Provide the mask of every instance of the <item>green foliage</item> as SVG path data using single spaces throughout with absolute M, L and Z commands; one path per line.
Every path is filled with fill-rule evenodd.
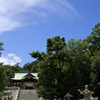
M 51 38 L 47 39 L 47 51 L 46 53 L 37 51 L 38 52 L 34 52 L 30 53 L 31 56 L 38 59 L 36 60 L 39 62 L 38 73 L 39 79 L 37 85 L 37 89 L 38 95 L 43 97 L 46 98 L 52 99 L 56 96 L 58 98 L 62 98 L 68 92 L 69 92 L 77 98 L 74 99 L 77 99 L 78 93 L 77 89 L 83 89 L 84 87 L 84 85 L 88 84 L 93 87 L 94 91 L 99 95 L 100 80 L 99 76 L 100 70 L 99 66 L 100 64 L 100 60 L 99 53 L 100 55 L 99 44 L 100 44 L 99 40 L 99 24 L 97 24 L 93 30 L 93 31 L 90 36 L 83 40 L 81 39 L 78 40 L 72 39 L 66 44 L 65 42 L 65 38 L 61 38 L 58 36 Z
M 100 95 L 100 75 L 99 77 L 100 71 L 100 55 L 93 57 L 91 65 L 91 73 L 92 85 L 94 89 L 96 95 Z
M 67 75 L 69 79 L 69 83 L 68 90 L 71 90 L 67 92 L 69 92 L 75 96 L 76 98 L 78 94 L 77 89 L 83 89 L 84 85 L 89 84 L 90 82 L 90 74 L 91 68 L 90 64 L 91 64 L 89 53 L 87 48 L 88 46 L 88 42 L 86 40 L 78 39 L 80 40 L 70 39 L 72 40 L 68 41 L 67 46 L 67 48 L 70 60 L 68 62 L 70 66 L 69 70 L 67 74 Z M 68 86 L 68 83 L 67 84 Z M 73 86 L 75 87 L 72 87 Z M 69 89 L 70 88 L 72 89 Z
M 38 70 L 38 61 L 35 61 L 31 63 L 27 63 L 23 66 L 22 70 L 26 70 L 36 73 Z
M 54 37 L 50 39 L 47 39 L 47 53 L 33 52 L 32 51 L 31 56 L 37 58 L 37 59 L 39 62 L 39 66 L 38 73 L 39 79 L 37 85 L 37 91 L 39 95 L 45 98 L 53 99 L 56 95 L 57 98 L 62 98 L 68 92 L 69 92 L 75 96 L 77 97 L 78 92 L 77 89 L 83 87 L 87 82 L 87 85 L 90 81 L 90 71 L 91 67 L 90 66 L 90 62 L 88 53 L 87 49 L 88 45 L 87 41 L 83 41 L 80 39 L 76 41 L 77 40 L 71 39 L 70 42 L 69 40 L 67 45 L 65 42 L 65 38 L 61 38 L 58 36 Z M 84 77 L 87 76 L 89 77 Z M 75 87 L 72 87 L 73 86 Z
M 19 72 L 23 69 L 19 66 L 19 63 L 15 64 L 13 67 L 12 65 L 12 69 L 15 71 L 13 72 Z
M 66 46 L 65 39 L 63 38 L 61 38 L 58 36 L 55 37 L 47 40 L 47 53 L 41 52 L 41 53 L 37 51 L 38 52 L 33 52 L 32 51 L 31 56 L 38 59 L 36 60 L 39 60 L 39 67 L 38 71 L 39 73 L 38 77 L 39 75 L 39 80 L 37 86 L 37 91 L 39 95 L 39 96 L 43 96 L 45 98 L 51 98 L 51 99 L 55 96 L 59 97 L 63 97 L 65 94 L 66 89 L 64 90 L 63 91 L 64 87 L 62 87 L 62 85 L 63 81 L 64 81 L 62 77 L 66 76 L 65 75 L 64 72 L 65 66 L 66 68 L 65 64 L 67 60 L 67 52 L 65 48 Z
M 59 36 L 55 36 L 57 37 L 53 37 L 52 39 L 47 39 L 47 54 L 49 54 L 49 55 L 53 53 L 57 53 L 58 54 L 63 48 L 64 50 L 65 45 L 66 47 L 65 38 L 60 38 Z
M 13 66 L 7 65 L 3 65 L 2 67 L 4 74 L 5 72 L 6 77 L 13 78 L 14 76 L 15 71 L 13 70 Z
M 2 53 L 1 54 L 1 50 L 5 50 L 2 48 L 3 44 L 4 43 L 0 42 L 0 57 Z
M 92 30 L 91 35 L 87 37 L 87 41 L 88 41 L 90 45 L 89 44 L 89 48 L 91 52 L 91 56 L 94 56 L 96 54 L 94 53 L 100 52 L 100 23 L 96 24 L 94 28 Z
M 1 86 L 6 83 L 5 82 L 7 76 L 13 77 L 14 72 L 24 70 L 30 70 L 33 72 L 38 72 L 38 75 L 39 79 L 36 86 L 37 91 L 38 95 L 48 99 L 51 100 L 55 98 L 63 98 L 64 96 L 67 92 L 71 93 L 74 97 L 75 100 L 76 100 L 79 93 L 78 93 L 77 89 L 83 89 L 86 84 L 90 85 L 92 89 L 93 89 L 96 96 L 100 97 L 100 79 L 99 75 L 100 71 L 100 23 L 99 23 L 95 25 L 95 26 L 92 30 L 91 34 L 85 39 L 84 40 L 80 39 L 78 40 L 72 39 L 66 43 L 65 42 L 65 38 L 60 38 L 60 36 L 56 36 L 52 38 L 47 39 L 47 49 L 46 53 L 44 52 L 40 52 L 38 51 L 30 53 L 30 54 L 32 57 L 37 59 L 37 60 L 31 63 L 26 63 L 21 69 L 17 63 L 15 66 L 4 65 L 0 63 L 0 92 L 2 92 L 6 86 L 2 87 Z M 0 51 L 3 50 L 2 45 L 3 47 L 3 43 L 0 43 Z M 1 55 L 1 51 L 0 53 Z
M 5 89 L 5 84 L 6 86 L 5 82 L 6 84 L 6 75 L 4 73 L 2 68 L 3 64 L 4 63 L 0 63 L 0 97 L 1 95 Z M 3 43 L 0 42 L 0 58 L 2 53 L 1 54 L 1 50 L 3 50 L 2 45 L 3 47 Z
M 23 67 L 23 70 L 31 70 L 32 65 L 30 63 L 26 63 Z
M 99 97 L 100 99 L 100 80 L 99 76 L 100 70 L 100 23 L 96 24 L 94 28 L 93 28 L 91 33 L 90 36 L 87 37 L 87 41 L 89 42 L 89 47 L 91 62 L 91 83 L 95 93 L 95 95 Z
M 5 82 L 6 84 L 6 77 L 5 73 L 4 73 L 2 68 L 1 67 L 0 65 L 0 94 L 2 94 L 2 93 L 5 89 L 5 84 L 6 86 Z

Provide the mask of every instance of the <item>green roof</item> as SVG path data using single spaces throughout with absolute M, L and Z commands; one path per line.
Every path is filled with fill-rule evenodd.
M 20 80 L 24 79 L 24 75 L 25 76 L 29 73 L 15 73 L 15 77 L 11 79 L 14 80 Z M 38 75 L 37 77 L 38 73 L 30 73 L 35 77 L 33 78 L 38 79 Z

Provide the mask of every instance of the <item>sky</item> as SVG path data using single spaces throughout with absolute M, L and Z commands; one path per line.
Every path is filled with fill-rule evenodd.
M 100 22 L 100 1 L 98 0 L 0 0 L 0 42 L 4 43 L 3 47 L 4 51 L 2 51 L 2 55 L 0 58 L 0 62 L 3 62 L 6 66 L 7 64 L 14 65 L 17 63 L 20 63 L 19 66 L 22 67 L 27 63 L 37 60 L 33 58 L 28 54 L 33 52 L 34 51 L 46 52 L 46 43 L 48 38 L 51 38 L 56 36 L 65 37 L 66 41 L 66 43 L 72 38 L 77 40 L 80 39 L 84 39 L 89 35 L 91 34 L 92 29 L 95 25 L 96 24 Z

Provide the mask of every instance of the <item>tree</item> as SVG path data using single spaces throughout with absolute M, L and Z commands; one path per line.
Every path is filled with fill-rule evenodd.
M 94 28 L 93 28 L 91 33 L 90 36 L 89 36 L 85 39 L 88 41 L 89 45 L 89 49 L 91 53 L 91 56 L 93 56 L 98 52 L 100 52 L 100 23 L 99 23 L 97 24 L 96 24 Z
M 34 61 L 31 63 L 32 65 L 31 71 L 35 73 L 38 72 L 38 61 Z
M 23 70 L 30 71 L 34 73 L 36 73 L 38 69 L 38 61 L 34 61 L 30 63 L 29 62 L 24 65 L 22 69 Z
M 99 23 L 97 24 L 96 24 L 94 28 L 93 28 L 91 33 L 90 36 L 87 37 L 87 40 L 89 43 L 90 56 L 91 62 L 91 84 L 94 90 L 95 95 L 99 97 L 100 99 L 100 91 L 99 93 L 100 89 L 100 80 L 99 76 L 100 70 L 100 23 Z
M 23 66 L 23 70 L 31 70 L 32 65 L 30 64 L 32 63 L 27 62 L 29 63 L 27 63 Z
M 14 76 L 15 71 L 13 70 L 13 66 L 7 65 L 3 65 L 2 67 L 4 74 L 5 72 L 6 77 L 13 78 Z
M 0 44 L 0 57 L 2 53 L 1 54 L 1 50 L 3 50 L 2 45 L 3 47 L 3 43 L 1 41 Z
M 69 50 L 70 58 L 71 58 L 70 62 L 69 62 L 72 67 L 72 68 L 76 68 L 77 72 L 78 71 L 80 78 L 78 81 L 79 81 L 79 84 L 77 85 L 82 86 L 79 88 L 85 87 L 83 86 L 90 83 L 90 75 L 91 67 L 90 63 L 91 65 L 90 57 L 88 49 L 87 49 L 89 44 L 88 43 L 86 40 L 82 40 L 80 39 L 76 41 L 75 39 L 70 39 L 72 40 L 68 41 L 67 49 Z
M 15 72 L 19 72 L 23 69 L 19 66 L 19 63 L 18 63 L 13 66 L 11 66 L 14 71 Z
M 99 97 L 100 99 L 100 76 L 99 78 L 100 70 L 100 54 L 97 56 L 93 57 L 91 65 L 92 66 L 91 70 L 93 71 L 91 73 L 92 85 L 95 92 L 95 95 Z
M 63 98 L 65 94 L 69 91 L 70 92 L 74 91 L 73 90 L 71 87 L 76 83 L 71 81 L 75 81 L 71 77 L 73 73 L 70 73 L 69 75 L 69 70 L 70 66 L 68 62 L 69 62 L 70 58 L 68 54 L 68 52 L 66 48 L 65 38 L 61 38 L 58 36 L 55 37 L 51 38 L 52 39 L 47 39 L 47 53 L 42 52 L 40 53 L 39 51 L 30 53 L 31 56 L 35 58 L 39 61 L 39 65 L 38 76 L 39 78 L 37 86 L 37 91 L 40 97 L 41 96 L 45 98 L 53 99 L 55 97 L 59 98 Z M 73 71 L 74 73 L 74 70 Z
M 0 65 L 0 96 L 1 96 L 3 92 L 6 88 L 5 87 L 6 83 L 5 85 L 6 81 L 6 76 L 3 71 L 2 67 Z
M 67 51 L 69 52 L 69 56 L 70 60 L 68 61 L 70 66 L 68 75 L 71 75 L 69 76 L 70 80 L 70 84 L 72 85 L 68 86 L 73 90 L 69 90 L 72 91 L 69 93 L 73 93 L 74 97 L 77 97 L 74 99 L 77 99 L 78 94 L 79 94 L 77 90 L 77 89 L 81 88 L 79 89 L 83 89 L 84 87 L 84 85 L 89 84 L 90 84 L 90 77 L 91 67 L 91 63 L 88 47 L 89 43 L 85 40 L 79 39 L 80 40 L 70 39 L 72 40 L 68 41 L 67 46 Z M 73 86 L 75 87 L 72 87 Z
M 12 77 L 13 79 L 15 71 L 13 69 L 14 66 L 6 65 L 2 65 L 1 67 L 3 72 L 5 75 L 5 81 L 6 79 L 5 84 L 8 86 L 10 86 L 11 80 Z
M 59 98 L 63 98 L 66 93 L 69 92 L 77 98 L 74 99 L 77 99 L 78 91 L 76 90 L 80 88 L 83 89 L 86 84 L 90 85 L 93 90 L 94 90 L 95 94 L 99 96 L 100 95 L 99 90 L 100 92 L 100 80 L 99 76 L 100 70 L 99 66 L 100 64 L 100 23 L 99 23 L 97 24 L 96 24 L 91 33 L 87 38 L 83 40 L 81 39 L 78 40 L 72 39 L 66 44 L 65 42 L 65 38 L 61 38 L 58 36 L 51 38 L 47 39 L 47 51 L 46 53 L 37 51 L 35 52 L 30 53 L 31 56 L 37 59 L 38 63 L 38 73 L 39 79 L 37 85 L 37 91 L 39 95 L 45 98 L 54 99 L 55 97 Z
M 6 78 L 6 77 L 3 71 L 2 66 L 4 64 L 0 63 L 0 98 L 2 94 L 5 89 L 5 88 L 6 83 L 5 85 L 6 80 L 5 82 Z M 3 43 L 0 43 L 0 58 L 2 53 L 1 54 L 1 50 L 3 50 L 2 45 L 3 47 Z

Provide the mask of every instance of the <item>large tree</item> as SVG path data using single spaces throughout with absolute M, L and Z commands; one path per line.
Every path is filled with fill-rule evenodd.
M 72 40 L 68 41 L 67 46 L 67 50 L 69 51 L 69 55 L 71 60 L 69 61 L 70 65 L 71 68 L 69 69 L 74 69 L 75 71 L 75 68 L 77 73 L 78 73 L 77 79 L 78 78 L 77 82 L 78 80 L 78 87 L 80 88 L 84 87 L 85 84 L 89 84 L 90 82 L 90 77 L 91 65 L 89 52 L 88 47 L 89 43 L 85 40 L 79 39 L 80 40 L 70 39 Z
M 97 95 L 100 99 L 100 53 L 99 55 L 93 58 L 92 61 L 91 66 L 92 66 L 91 70 L 92 70 L 91 74 L 92 84 L 96 97 Z
M 2 68 L 3 64 L 1 62 L 0 65 L 0 98 L 5 88 L 5 87 L 6 83 L 5 85 L 6 81 L 6 77 Z M 1 50 L 3 50 L 2 45 L 3 47 L 3 43 L 0 43 L 0 58 L 2 53 L 1 54 Z
M 67 46 L 67 50 L 69 53 L 70 62 L 69 60 L 68 62 L 70 66 L 68 75 L 70 80 L 69 83 L 70 83 L 69 86 L 70 89 L 69 89 L 74 96 L 74 100 L 75 99 L 79 98 L 76 96 L 79 96 L 79 94 L 77 90 L 78 89 L 84 89 L 84 85 L 88 84 L 90 83 L 90 79 L 91 65 L 90 57 L 88 47 L 89 43 L 85 40 L 79 39 L 80 40 L 70 39 L 72 40 L 68 41 Z
M 46 98 L 52 98 L 50 99 L 54 98 L 54 96 L 60 97 L 64 97 L 65 93 L 66 95 L 67 89 L 65 88 L 66 84 L 65 82 L 66 78 L 65 79 L 66 73 L 65 71 L 67 68 L 66 64 L 67 66 L 68 57 L 67 53 L 66 48 L 65 38 L 61 38 L 58 36 L 55 37 L 47 39 L 47 53 L 41 52 L 41 53 L 37 51 L 38 52 L 33 52 L 32 51 L 31 56 L 38 59 L 36 60 L 39 60 L 39 74 L 38 89 L 37 87 L 38 93 L 39 95 L 44 97 L 44 98 L 48 97 Z
M 94 28 L 93 28 L 91 33 L 90 36 L 89 36 L 85 39 L 87 40 L 89 44 L 89 48 L 91 55 L 91 56 L 95 56 L 96 53 L 100 52 L 100 23 L 99 23 L 97 24 L 96 24 Z
M 96 24 L 94 28 L 93 28 L 91 33 L 90 36 L 87 37 L 87 41 L 88 41 L 90 45 L 89 46 L 90 53 L 91 57 L 90 56 L 91 62 L 91 84 L 94 90 L 96 97 L 97 95 L 100 99 L 100 79 L 99 75 L 100 71 L 100 23 Z
M 65 38 L 61 38 L 58 36 L 57 36 L 49 39 L 47 39 L 47 51 L 46 53 L 37 51 L 38 52 L 33 52 L 32 51 L 31 56 L 38 59 L 36 60 L 39 60 L 39 68 L 38 72 L 39 74 L 39 78 L 37 86 L 37 91 L 39 95 L 40 96 L 44 96 L 42 97 L 52 99 L 55 97 L 59 98 L 63 98 L 66 93 L 69 92 L 73 94 L 75 96 L 77 96 L 77 90 L 79 87 L 80 82 L 81 84 L 81 86 L 80 87 L 85 84 L 86 79 L 84 77 L 83 81 L 84 79 L 83 83 L 81 78 L 85 76 L 85 75 L 89 75 L 88 71 L 87 73 L 86 70 L 88 68 L 85 68 L 88 63 L 88 58 L 84 52 L 87 47 L 88 43 L 84 42 L 81 40 L 75 41 L 77 40 L 70 40 L 67 45 L 65 42 Z M 81 58 L 82 56 L 84 57 L 83 59 Z M 81 71 L 84 70 L 84 72 Z M 84 43 L 84 47 L 83 45 Z M 89 83 L 88 81 L 87 83 Z
M 0 67 L 0 97 L 5 89 L 6 81 L 6 76 L 4 72 L 3 71 L 2 66 L 1 68 L 2 64 Z
M 83 40 L 81 39 L 78 40 L 72 39 L 66 43 L 65 42 L 65 38 L 61 38 L 58 36 L 51 38 L 47 39 L 47 51 L 46 53 L 37 51 L 35 52 L 30 53 L 31 56 L 37 59 L 38 62 L 39 60 L 38 69 L 38 73 L 39 79 L 37 85 L 37 91 L 39 95 L 40 96 L 44 96 L 42 97 L 52 99 L 55 97 L 59 98 L 64 97 L 64 95 L 68 92 L 69 92 L 76 97 L 77 97 L 78 94 L 77 89 L 81 88 L 82 89 L 85 87 L 83 86 L 87 84 L 91 86 L 91 89 L 93 89 L 95 93 L 95 95 L 99 96 L 100 95 L 99 90 L 100 92 L 100 80 L 99 76 L 100 70 L 99 66 L 100 64 L 100 23 L 99 23 L 97 24 L 96 24 L 91 33 L 87 38 Z

